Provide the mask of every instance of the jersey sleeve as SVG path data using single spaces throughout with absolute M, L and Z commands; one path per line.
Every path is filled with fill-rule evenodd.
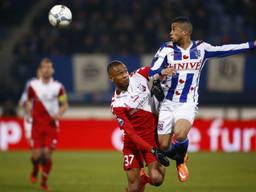
M 206 59 L 216 57 L 223 57 L 233 55 L 244 52 L 250 49 L 253 49 L 254 47 L 254 42 L 253 41 L 249 42 L 240 44 L 230 44 L 219 46 L 212 46 L 211 44 L 207 43 L 204 42 L 205 56 Z
M 161 71 L 167 64 L 167 53 L 168 51 L 166 49 L 166 43 L 164 43 L 159 49 L 153 58 L 151 62 L 149 74 L 150 77 L 155 76 L 153 75 L 157 74 L 161 75 Z
M 129 121 L 126 114 L 126 109 L 122 107 L 115 107 L 112 109 L 114 116 L 115 116 L 118 123 L 121 129 L 123 129 L 127 135 L 135 144 L 141 147 L 146 150 L 150 151 L 152 148 L 152 146 L 148 143 L 145 141 L 139 136 L 138 135 L 134 129 L 132 125 Z

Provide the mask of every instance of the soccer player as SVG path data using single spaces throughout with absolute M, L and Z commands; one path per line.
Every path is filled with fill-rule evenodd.
M 161 81 L 164 93 L 163 101 L 161 102 L 158 123 L 158 135 L 160 148 L 166 152 L 167 156 L 175 160 L 179 179 L 181 182 L 185 182 L 188 178 L 189 174 L 186 164 L 187 158 L 187 150 L 189 142 L 187 136 L 192 126 L 197 109 L 198 99 L 198 90 L 200 75 L 200 73 L 206 61 L 214 57 L 222 57 L 237 54 L 256 47 L 256 41 L 251 41 L 240 44 L 233 44 L 218 46 L 214 46 L 202 41 L 195 41 L 191 40 L 192 29 L 192 25 L 188 18 L 184 17 L 178 17 L 172 20 L 170 35 L 171 41 L 163 44 L 157 52 L 152 61 L 151 65 L 150 76 L 154 78 L 156 87 L 153 86 L 154 90 L 158 90 L 160 83 L 157 83 L 159 77 L 165 80 Z M 170 137 L 173 133 L 177 140 L 171 145 Z
M 156 186 L 162 185 L 165 173 L 164 167 L 160 163 L 165 166 L 169 166 L 169 161 L 157 147 L 155 138 L 156 134 L 157 118 L 152 112 L 152 102 L 153 102 L 148 85 L 148 77 L 149 67 L 139 69 L 134 73 L 129 76 L 126 66 L 121 61 L 112 61 L 107 68 L 109 79 L 115 84 L 116 88 L 115 92 L 112 98 L 111 107 L 113 113 L 120 127 L 124 132 L 123 167 L 126 172 L 128 181 L 128 187 L 125 191 L 132 192 L 130 191 L 142 192 L 146 183 L 149 183 Z M 149 176 L 140 171 L 143 167 L 144 161 L 146 162 L 149 172 Z
M 67 110 L 68 106 L 67 98 L 64 87 L 60 82 L 54 80 L 53 77 L 54 72 L 53 63 L 47 58 L 43 58 L 39 66 L 40 72 L 40 79 L 36 79 L 30 82 L 27 91 L 28 99 L 26 103 L 26 111 L 29 117 L 32 117 L 33 120 L 32 125 L 32 134 L 31 141 L 32 155 L 31 160 L 33 165 L 33 169 L 31 175 L 31 182 L 36 183 L 39 170 L 39 163 L 42 167 L 41 188 L 44 190 L 48 191 L 47 180 L 52 167 L 52 161 L 51 156 L 54 149 L 57 143 L 57 137 L 59 129 L 59 124 L 58 120 L 64 113 Z

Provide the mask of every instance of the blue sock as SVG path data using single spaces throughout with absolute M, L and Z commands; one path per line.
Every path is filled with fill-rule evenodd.
M 184 163 L 184 159 L 185 155 L 187 152 L 188 147 L 189 143 L 189 141 L 186 137 L 186 139 L 182 141 L 177 141 L 176 139 L 175 148 L 176 152 L 179 157 L 179 158 L 176 159 L 177 164 Z
M 176 150 L 176 143 L 172 143 L 169 149 L 165 151 L 166 156 L 174 160 L 176 160 L 176 158 L 175 158 L 177 153 Z

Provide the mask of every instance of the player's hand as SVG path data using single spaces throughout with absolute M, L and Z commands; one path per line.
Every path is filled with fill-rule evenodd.
M 254 47 L 256 47 L 256 39 L 254 42 Z
M 59 120 L 61 117 L 62 116 L 58 113 L 56 114 L 51 117 L 55 120 Z
M 151 151 L 158 161 L 159 163 L 166 167 L 170 166 L 169 165 L 169 161 L 165 154 L 164 153 L 164 152 L 157 148 L 153 147 Z
M 171 76 L 176 74 L 176 70 L 174 68 L 170 67 L 166 68 L 165 68 L 161 70 L 161 75 L 166 76 Z
M 156 79 L 158 80 L 153 80 L 153 84 L 151 90 L 151 96 L 152 96 L 154 95 L 157 99 L 159 102 L 163 101 L 164 97 L 165 97 L 163 89 L 162 90 L 160 79 Z

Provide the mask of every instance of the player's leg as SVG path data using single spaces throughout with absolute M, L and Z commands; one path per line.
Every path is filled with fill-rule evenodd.
M 175 112 L 175 120 L 174 133 L 176 140 L 174 144 L 172 146 L 173 152 L 174 150 L 173 157 L 176 161 L 176 165 L 178 173 L 179 180 L 183 182 L 184 182 L 188 179 L 189 173 L 186 164 L 187 158 L 188 160 L 187 152 L 189 141 L 187 137 L 190 130 L 192 126 L 194 120 L 196 108 L 196 104 L 183 104 L 179 106 Z
M 57 140 L 57 133 L 56 129 L 51 128 L 46 131 L 46 136 L 44 139 L 44 145 L 43 152 L 41 156 L 42 171 L 41 184 L 41 188 L 45 190 L 49 189 L 48 188 L 47 183 L 49 177 L 50 171 L 51 173 L 53 163 L 52 158 L 52 154 L 55 148 L 56 148 Z
M 191 128 L 192 125 L 191 124 L 188 120 L 183 119 L 179 119 L 175 124 L 174 133 L 176 137 L 176 140 L 174 145 L 173 143 L 173 147 L 175 150 L 176 154 L 174 155 L 174 159 L 176 159 L 176 166 L 178 174 L 178 177 L 181 182 L 185 182 L 188 178 L 189 176 L 189 172 L 186 164 L 188 159 L 187 152 L 189 142 L 187 137 L 188 133 Z
M 40 159 L 40 155 L 41 153 L 40 148 L 32 148 L 31 151 L 31 158 L 32 168 L 33 166 L 32 171 L 30 177 L 32 183 L 35 183 L 37 180 L 38 173 L 39 171 Z
M 177 163 L 183 163 L 184 159 L 186 153 L 188 148 L 189 142 L 187 137 L 190 130 L 192 126 L 197 108 L 196 104 L 190 103 L 183 103 L 185 104 L 181 104 L 175 111 L 174 115 L 175 123 L 174 130 L 173 130 L 176 140 L 174 145 L 173 145 L 176 151 L 178 156 L 180 156 L 180 158 L 177 157 Z
M 175 138 L 176 138 L 175 144 L 173 144 L 174 147 L 178 156 L 176 160 L 177 160 L 177 164 L 182 163 L 188 148 L 189 142 L 187 136 L 192 126 L 191 122 L 185 119 L 180 119 L 176 121 L 174 129 Z
M 38 130 L 33 128 L 32 131 L 31 142 L 30 140 L 31 156 L 32 170 L 30 177 L 31 182 L 34 183 L 37 181 L 38 171 L 39 173 L 40 159 L 41 152 L 40 148 L 41 144 L 40 133 Z
M 145 184 L 149 182 L 148 181 L 146 177 L 145 178 L 141 171 L 141 170 L 143 167 L 143 158 L 141 153 L 133 143 L 124 141 L 123 154 L 123 168 L 127 175 L 128 185 L 128 187 L 124 190 L 127 191 L 134 191 L 143 192 L 144 190 Z
M 130 192 L 141 192 L 140 177 L 140 168 L 133 168 L 126 171 L 126 173 L 128 182 L 128 186 L 127 191 Z
M 48 177 L 52 168 L 52 158 L 51 158 L 53 150 L 51 148 L 45 147 L 44 149 L 43 147 L 43 152 L 41 156 L 42 171 L 41 184 L 41 188 L 45 190 L 49 189 L 48 188 L 47 183 Z
M 144 176 L 145 177 L 141 177 L 141 181 L 145 180 L 148 183 L 155 186 L 160 186 L 163 182 L 165 174 L 165 170 L 164 166 L 160 165 L 155 156 L 150 152 L 146 151 L 142 151 L 141 153 L 145 162 L 146 162 L 148 169 L 148 177 L 145 173 Z M 148 143 L 155 147 L 157 146 L 156 138 L 154 132 L 153 134 L 149 134 L 145 139 Z

